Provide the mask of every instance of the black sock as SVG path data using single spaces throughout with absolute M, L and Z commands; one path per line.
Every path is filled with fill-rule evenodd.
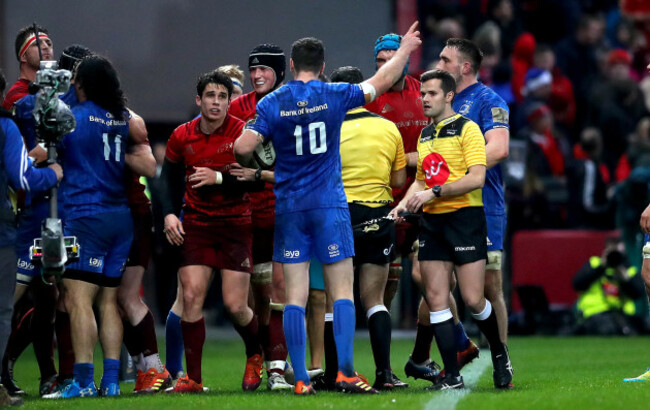
M 390 315 L 387 311 L 384 310 L 373 313 L 368 320 L 368 327 L 373 355 L 377 371 L 385 371 L 391 369 L 390 362 L 391 324 L 391 319 Z
M 334 336 L 333 325 L 333 321 L 325 321 L 324 334 L 324 342 L 325 364 L 325 379 L 336 379 L 338 371 L 338 360 L 335 341 Z
M 453 319 L 451 318 L 439 323 L 436 323 L 431 326 L 435 335 L 437 345 L 442 357 L 446 375 L 459 376 L 459 371 L 457 363 L 456 346 L 454 334 L 454 326 Z
M 503 343 L 501 341 L 499 336 L 498 325 L 494 309 L 493 308 L 490 314 L 485 320 L 479 320 L 474 318 L 478 326 L 481 331 L 485 336 L 489 343 L 492 356 L 493 357 L 499 354 L 503 353 L 504 349 Z
M 413 361 L 417 364 L 419 364 L 429 359 L 430 355 L 430 351 L 431 345 L 434 335 L 434 331 L 432 326 L 428 324 L 424 324 L 418 323 L 414 348 L 411 356 Z

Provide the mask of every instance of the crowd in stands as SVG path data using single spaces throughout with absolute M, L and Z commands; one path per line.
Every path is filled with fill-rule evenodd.
M 531 0 L 444 1 L 422 0 L 419 4 L 420 19 L 424 26 L 423 68 L 434 66 L 446 39 L 450 37 L 469 37 L 480 46 L 485 56 L 479 76 L 480 81 L 494 89 L 510 106 L 511 155 L 505 164 L 506 200 L 509 207 L 508 230 L 512 233 L 521 229 L 620 229 L 631 255 L 640 255 L 642 237 L 638 228 L 638 218 L 648 201 L 647 186 L 650 180 L 650 77 L 645 69 L 650 61 L 650 3 L 641 1 L 593 0 L 589 1 Z

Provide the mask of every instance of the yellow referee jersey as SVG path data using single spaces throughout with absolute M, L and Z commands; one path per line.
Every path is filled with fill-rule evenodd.
M 370 207 L 378 207 L 392 202 L 392 191 L 390 185 L 391 172 L 403 169 L 406 165 L 402 138 L 394 123 L 362 108 L 349 110 L 341 127 L 340 151 L 342 164 L 342 178 L 348 202 L 362 203 Z
M 436 124 L 431 124 L 422 130 L 418 143 L 418 161 L 416 178 L 425 181 L 426 188 L 431 188 L 436 185 L 442 185 L 453 182 L 463 177 L 467 172 L 469 167 L 476 165 L 486 165 L 485 140 L 477 124 L 459 114 L 455 115 Z M 482 206 L 482 189 L 478 189 L 462 195 L 435 198 L 423 206 L 423 212 L 438 214 L 452 212 L 465 207 L 474 206 Z

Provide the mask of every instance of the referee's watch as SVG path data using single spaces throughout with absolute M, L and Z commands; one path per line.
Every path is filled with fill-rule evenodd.
M 255 181 L 257 181 L 261 180 L 262 170 L 261 168 L 260 168 L 256 170 L 254 175 Z
M 432 189 L 432 191 L 434 195 L 435 198 L 441 197 L 441 193 L 442 187 L 441 185 L 435 185 Z

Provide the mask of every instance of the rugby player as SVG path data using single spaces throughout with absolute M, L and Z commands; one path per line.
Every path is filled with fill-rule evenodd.
M 128 114 L 117 74 L 109 61 L 103 57 L 92 56 L 84 59 L 77 68 L 74 85 L 79 104 L 73 107 L 77 128 L 62 139 L 60 145 L 66 177 L 62 186 L 66 221 L 65 234 L 76 236 L 83 245 L 80 249 L 79 260 L 70 264 L 63 277 L 65 305 L 70 316 L 72 339 L 75 359 L 73 381 L 60 391 L 43 396 L 45 398 L 63 398 L 119 395 L 119 359 L 122 340 L 122 325 L 117 305 L 117 292 L 133 236 L 133 227 L 124 185 L 124 171 L 127 166 L 137 173 L 148 175 L 152 171 L 146 157 L 151 154 L 137 145 L 129 145 Z M 94 383 L 93 351 L 99 335 L 104 355 L 104 370 L 99 392 Z M 100 332 L 92 307 L 96 303 L 98 308 Z
M 406 163 L 402 138 L 395 124 L 361 107 L 348 111 L 342 124 L 340 145 L 343 183 L 353 226 L 367 221 L 386 217 L 390 210 L 389 204 L 393 201 L 391 188 L 402 188 L 406 179 Z M 384 294 L 389 271 L 389 263 L 393 256 L 395 241 L 395 224 L 367 225 L 367 229 L 354 232 L 354 265 L 359 271 L 359 285 L 361 301 L 365 309 L 376 370 L 376 378 L 373 387 L 378 390 L 390 390 L 396 387 L 409 387 L 393 373 L 390 362 L 391 320 L 390 314 L 384 303 Z M 358 84 L 363 81 L 362 73 L 357 67 L 342 67 L 332 72 L 331 81 Z
M 273 245 L 273 236 L 275 220 L 275 197 L 273 193 L 272 172 L 268 170 L 237 168 L 232 170 L 231 174 L 243 178 L 252 174 L 253 179 L 266 181 L 264 190 L 250 194 L 253 228 L 253 274 L 251 278 L 255 309 L 259 322 L 260 339 L 263 347 L 268 375 L 267 388 L 271 390 L 285 390 L 293 387 L 283 378 L 287 355 L 287 348 L 282 326 L 284 302 L 284 284 L 281 264 L 272 261 Z M 254 90 L 233 101 L 230 106 L 228 113 L 244 121 L 248 121 L 255 116 L 257 103 L 266 95 L 282 86 L 285 75 L 286 61 L 283 50 L 275 44 L 260 44 L 253 49 L 249 55 L 248 64 L 250 80 Z
M 284 311 L 284 331 L 295 374 L 295 394 L 303 395 L 315 393 L 308 376 L 305 363 L 305 310 L 309 289 L 309 261 L 313 255 L 322 262 L 327 293 L 334 302 L 334 328 L 339 366 L 337 385 L 338 390 L 362 393 L 378 392 L 361 380 L 354 370 L 352 352 L 355 324 L 355 312 L 352 293 L 353 275 L 352 257 L 354 253 L 350 217 L 342 184 L 339 146 L 341 125 L 348 110 L 369 102 L 387 90 L 400 77 L 408 57 L 421 43 L 415 22 L 404 37 L 392 63 L 388 63 L 371 78 L 358 85 L 325 83 L 317 79 L 324 69 L 324 48 L 320 39 L 304 38 L 296 41 L 292 46 L 290 65 L 294 80 L 268 95 L 258 104 L 256 117 L 248 123 L 246 128 L 235 144 L 235 154 L 242 165 L 251 167 L 253 152 L 260 143 L 273 142 L 277 155 L 274 191 L 276 195 L 276 228 L 274 236 L 274 260 L 283 263 L 287 302 Z
M 201 368 L 202 350 L 205 339 L 205 323 L 202 310 L 209 283 L 215 269 L 220 270 L 224 303 L 233 320 L 236 329 L 244 341 L 246 348 L 247 363 L 242 386 L 243 390 L 255 390 L 260 385 L 263 360 L 263 353 L 259 342 L 257 317 L 247 304 L 252 263 L 251 249 L 252 235 L 250 202 L 247 191 L 261 189 L 262 184 L 239 181 L 227 171 L 239 166 L 235 161 L 232 149 L 234 141 L 243 129 L 244 123 L 227 113 L 233 85 L 229 77 L 217 70 L 200 76 L 197 85 L 196 105 L 201 109 L 201 116 L 178 127 L 169 139 L 161 178 L 167 183 L 168 194 L 164 197 L 165 233 L 169 243 L 181 246 L 182 258 L 179 275 L 182 292 L 182 310 L 181 323 L 188 375 L 178 378 L 174 387 L 166 391 L 173 393 L 203 392 Z M 182 186 L 178 186 L 179 175 L 185 175 L 185 203 L 183 220 L 179 220 Z

